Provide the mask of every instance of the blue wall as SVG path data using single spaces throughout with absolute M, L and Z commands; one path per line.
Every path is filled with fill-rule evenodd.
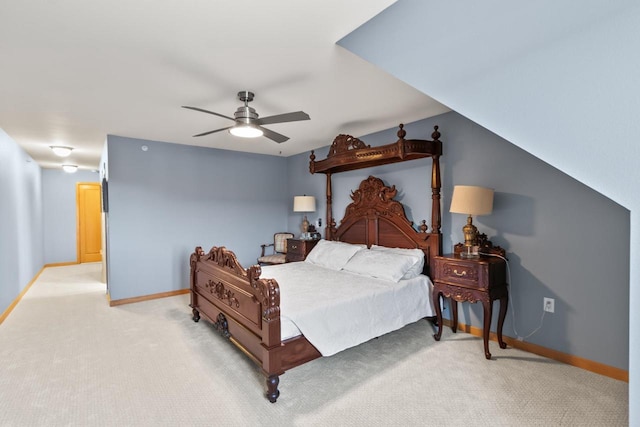
M 542 329 L 524 340 L 549 348 L 628 370 L 628 336 L 629 254 L 621 248 L 628 248 L 630 235 L 628 210 L 455 112 L 450 113 L 406 125 L 407 138 L 429 139 L 434 125 L 439 124 L 444 153 L 441 159 L 442 176 L 443 244 L 445 253 L 451 252 L 453 244 L 463 241 L 462 228 L 466 220 L 465 216 L 448 213 L 453 184 L 480 185 L 495 189 L 494 213 L 474 219 L 474 223 L 497 244 L 505 248 L 510 261 L 513 304 L 508 313 L 504 333 L 512 337 L 525 337 L 539 327 L 544 297 L 555 298 L 555 314 L 545 314 Z M 418 160 L 409 162 L 333 175 L 334 216 L 338 222 L 343 216 L 351 192 L 367 175 L 375 175 L 400 189 L 398 199 L 410 208 L 406 215 L 417 224 L 423 219 L 430 223 L 431 201 L 430 184 L 431 160 Z M 325 217 L 324 174 L 311 175 L 307 172 L 309 152 L 289 158 L 290 182 L 295 183 L 291 194 L 303 191 L 318 198 L 318 212 L 308 218 Z M 479 305 L 463 304 L 460 311 L 460 322 L 482 327 L 482 311 Z M 372 146 L 381 145 L 397 140 L 395 128 L 360 138 Z M 317 159 L 326 158 L 327 148 L 316 150 Z M 290 226 L 299 223 L 299 217 L 290 219 Z
M 261 243 L 272 241 L 274 232 L 286 230 L 289 199 L 287 192 L 287 162 L 285 158 L 165 143 L 114 136 L 109 136 L 107 140 L 109 193 L 109 209 L 108 218 L 109 290 L 111 299 L 116 300 L 171 291 L 188 287 L 189 256 L 197 245 L 207 251 L 213 246 L 227 246 L 235 252 L 240 262 L 246 267 L 256 263 Z
M 44 213 L 43 221 L 44 237 L 44 263 L 47 264 L 77 261 L 77 223 L 76 200 L 76 183 L 81 182 L 99 182 L 99 173 L 86 170 L 79 170 L 71 175 L 59 169 L 42 169 L 42 197 Z
M 0 314 L 4 312 L 43 266 L 43 234 L 42 230 L 43 214 L 42 202 L 41 169 L 22 148 L 17 145 L 4 131 L 0 129 Z
M 572 176 L 630 210 L 630 237 L 616 246 L 616 252 L 633 260 L 640 259 L 640 198 L 637 190 L 640 174 L 637 160 L 640 154 L 636 141 L 640 128 L 637 118 L 640 96 L 640 54 L 640 3 L 629 0 L 610 2 L 591 0 L 578 3 L 547 0 L 532 2 L 445 2 L 433 0 L 399 0 L 338 43 L 403 81 Z M 640 385 L 640 313 L 636 308 L 640 299 L 640 264 L 634 261 L 625 267 L 629 271 L 628 298 L 600 316 L 615 316 L 629 322 L 629 415 L 631 425 L 640 425 Z M 610 222 L 607 217 L 593 223 L 592 230 Z M 584 236 L 598 246 L 588 231 Z M 585 297 L 576 291 L 575 299 L 579 300 Z M 628 313 L 623 313 L 622 305 L 626 305 Z M 593 334 L 596 341 L 604 337 Z

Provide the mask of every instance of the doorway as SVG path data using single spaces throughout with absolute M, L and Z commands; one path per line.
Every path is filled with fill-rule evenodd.
M 101 213 L 101 187 L 100 183 L 76 183 L 76 190 L 77 214 L 77 259 L 79 263 L 94 262 L 102 261 L 102 236 Z

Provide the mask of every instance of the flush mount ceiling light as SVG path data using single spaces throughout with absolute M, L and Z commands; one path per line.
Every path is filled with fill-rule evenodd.
M 65 164 L 66 165 L 62 165 L 63 170 L 68 173 L 74 173 L 77 171 L 78 167 L 77 165 L 73 165 Z
M 62 146 L 50 146 L 51 149 L 54 153 L 55 154 L 60 157 L 68 157 L 73 149 L 72 147 Z

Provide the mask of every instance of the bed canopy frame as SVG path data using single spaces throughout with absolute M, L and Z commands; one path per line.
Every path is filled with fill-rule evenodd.
M 427 222 L 423 219 L 419 227 L 420 232 L 430 235 L 430 250 L 425 250 L 427 257 L 427 267 L 432 264 L 432 258 L 442 252 L 441 226 L 441 183 L 439 158 L 442 154 L 442 143 L 439 139 L 441 135 L 436 125 L 431 136 L 433 140 L 405 139 L 406 133 L 401 123 L 397 135 L 399 140 L 390 144 L 373 147 L 352 136 L 341 134 L 335 138 L 330 148 L 326 159 L 317 161 L 313 149 L 310 155 L 309 170 L 311 174 L 322 173 L 326 174 L 326 216 L 325 239 L 330 240 L 344 240 L 348 224 L 341 224 L 338 232 L 332 209 L 332 174 L 423 158 L 432 158 L 431 179 L 431 197 L 432 201 L 431 232 L 427 233 Z M 347 209 L 345 219 L 357 200 L 368 197 L 371 201 L 380 197 L 389 199 L 395 197 L 395 185 L 392 194 L 379 194 L 372 187 L 366 188 L 361 187 L 350 196 L 354 202 Z M 373 221 L 377 219 L 375 211 L 371 210 L 371 204 L 362 207 L 362 211 L 357 217 Z M 367 233 L 367 239 L 356 243 L 376 244 L 384 246 L 394 246 L 378 240 L 382 236 L 376 236 L 372 233 Z M 371 229 L 365 224 L 365 231 Z M 408 224 L 413 229 L 413 223 Z

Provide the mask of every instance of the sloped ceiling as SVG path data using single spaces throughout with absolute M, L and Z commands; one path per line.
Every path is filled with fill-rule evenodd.
M 431 96 L 438 101 L 628 208 L 637 204 L 636 180 L 629 178 L 637 175 L 637 157 L 640 147 L 635 141 L 640 130 L 636 116 L 640 100 L 640 57 L 637 53 L 640 46 L 640 6 L 633 0 L 565 2 L 546 0 L 524 4 L 520 2 L 443 2 L 435 0 L 400 0 L 338 42 L 342 46 Z

